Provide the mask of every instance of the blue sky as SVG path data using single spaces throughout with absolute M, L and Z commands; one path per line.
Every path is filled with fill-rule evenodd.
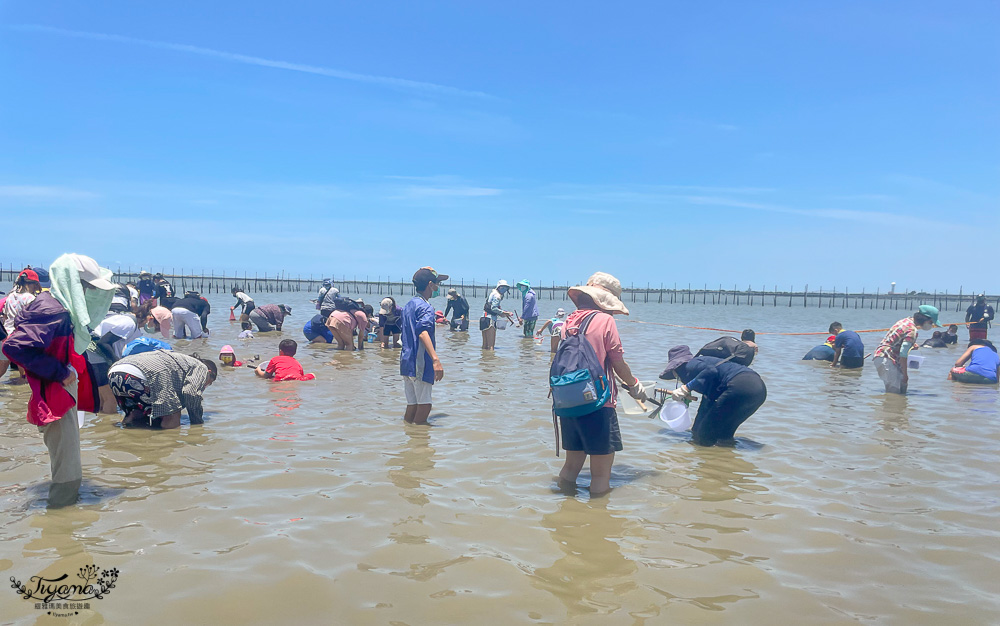
M 402 277 L 427 263 L 456 277 L 578 281 L 597 269 L 614 273 L 625 283 L 885 287 L 893 280 L 914 289 L 1000 289 L 994 245 L 1000 236 L 1000 9 L 997 3 L 867 2 L 592 3 L 66 2 L 0 0 L 0 214 L 7 228 L 26 235 L 3 238 L 0 261 L 43 263 L 66 251 L 88 253 L 107 265 Z

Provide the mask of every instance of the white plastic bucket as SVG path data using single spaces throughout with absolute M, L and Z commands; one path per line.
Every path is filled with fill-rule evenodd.
M 507 318 L 500 316 L 495 322 L 495 327 L 499 330 L 504 330 L 508 327 L 508 322 Z
M 907 368 L 915 370 L 920 369 L 925 357 L 917 355 L 910 353 L 907 358 Z
M 673 430 L 679 432 L 689 430 L 693 422 L 686 404 L 675 400 L 667 400 L 659 416 L 662 421 Z
M 645 410 L 641 407 L 637 401 L 627 394 L 625 390 L 619 388 L 619 407 L 624 414 L 632 416 L 636 416 L 645 415 L 656 408 L 656 405 L 650 402 L 645 402 Z M 656 381 L 644 382 L 640 381 L 640 384 L 651 399 L 653 396 L 653 389 L 656 385 Z

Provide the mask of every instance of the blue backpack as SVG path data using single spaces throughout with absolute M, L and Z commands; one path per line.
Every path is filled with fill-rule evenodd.
M 576 330 L 567 331 L 566 336 L 559 345 L 550 368 L 550 384 L 554 416 L 566 418 L 580 417 L 598 411 L 611 397 L 611 388 L 603 364 L 599 361 L 593 347 L 584 336 L 587 328 L 597 312 L 594 312 L 585 319 Z

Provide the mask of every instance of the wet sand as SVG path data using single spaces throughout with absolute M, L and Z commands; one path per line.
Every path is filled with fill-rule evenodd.
M 589 498 L 586 469 L 577 492 L 559 491 L 547 389 L 548 345 L 523 339 L 513 327 L 500 333 L 495 354 L 480 351 L 480 334 L 439 331 L 438 344 L 447 376 L 436 388 L 431 427 L 404 426 L 397 351 L 373 348 L 355 354 L 305 344 L 300 328 L 312 313 L 307 294 L 258 296 L 258 304 L 283 301 L 295 307 L 283 333 L 264 333 L 245 345 L 237 339 L 238 325 L 225 321 L 232 298 L 213 297 L 212 338 L 175 344 L 180 351 L 216 357 L 222 344 L 233 344 L 239 358 L 273 356 L 281 337 L 300 341 L 299 358 L 318 381 L 274 383 L 257 380 L 249 369 L 224 372 L 206 394 L 206 425 L 161 432 L 117 429 L 111 416 L 91 417 L 82 433 L 85 483 L 79 506 L 46 511 L 48 460 L 41 438 L 23 417 L 27 388 L 0 383 L 0 573 L 23 580 L 39 573 L 72 573 L 86 563 L 121 571 L 115 589 L 70 623 L 349 623 L 354 624 L 509 623 L 774 623 L 778 611 L 808 623 L 995 623 L 1000 621 L 997 460 L 1000 449 L 997 388 L 958 385 L 944 379 L 960 349 L 924 350 L 925 366 L 911 375 L 910 396 L 887 396 L 872 366 L 857 374 L 798 360 L 823 337 L 758 337 L 761 352 L 753 366 L 768 384 L 768 402 L 740 430 L 736 448 L 699 448 L 658 421 L 620 415 L 625 450 L 617 456 L 610 496 Z M 633 320 L 760 330 L 821 331 L 835 318 L 851 329 L 887 327 L 904 315 L 899 311 L 629 304 Z M 620 322 L 626 357 L 642 380 L 655 379 L 672 344 L 702 345 L 719 334 Z M 49 623 L 49 617 L 9 589 L 0 595 L 3 623 Z M 566 303 L 542 300 L 543 316 Z M 870 353 L 881 333 L 862 335 Z

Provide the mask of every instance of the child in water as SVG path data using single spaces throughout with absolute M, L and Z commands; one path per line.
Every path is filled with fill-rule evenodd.
M 958 336 L 958 326 L 952 323 L 942 337 L 945 344 L 957 344 Z
M 244 364 L 237 360 L 233 348 L 229 345 L 224 345 L 220 352 L 219 359 L 224 366 L 231 367 L 240 367 Z
M 252 330 L 253 326 L 252 322 L 248 321 L 242 321 L 241 326 L 242 330 L 238 336 L 239 339 L 252 339 L 254 336 Z
M 558 308 L 554 317 L 546 321 L 541 328 L 536 331 L 536 338 L 541 338 L 546 329 L 549 329 L 551 337 L 551 352 L 554 353 L 556 352 L 561 339 L 561 330 L 566 320 L 566 311 L 562 308 Z
M 255 374 L 259 377 L 272 379 L 276 381 L 293 380 L 315 380 L 315 374 L 305 374 L 301 365 L 294 357 L 297 351 L 297 343 L 289 338 L 279 342 L 279 356 L 274 357 L 265 364 L 260 364 L 255 370 Z

